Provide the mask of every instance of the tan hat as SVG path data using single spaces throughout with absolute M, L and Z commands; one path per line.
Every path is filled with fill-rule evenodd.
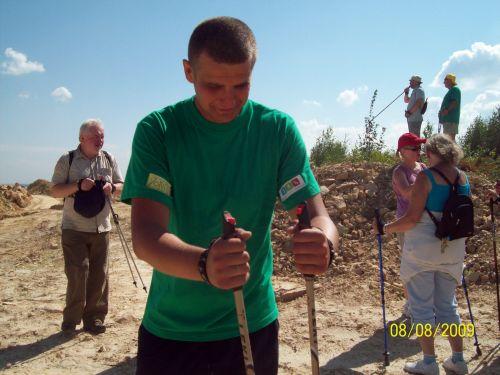
M 410 79 L 410 81 L 414 81 L 420 84 L 422 83 L 422 78 L 419 76 L 415 76 L 417 75 L 413 76 Z

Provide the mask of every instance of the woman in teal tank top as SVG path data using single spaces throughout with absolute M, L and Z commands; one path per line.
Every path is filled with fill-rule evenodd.
M 428 169 L 418 174 L 411 196 L 410 205 L 404 216 L 384 226 L 384 233 L 392 233 L 405 232 L 405 238 L 400 271 L 401 277 L 408 292 L 408 299 L 414 327 L 424 328 L 429 327 L 431 333 L 440 325 L 457 325 L 461 322 L 457 309 L 455 294 L 456 286 L 460 284 L 465 253 L 465 238 L 449 241 L 441 241 L 435 235 L 435 225 L 427 212 L 426 207 L 439 221 L 451 190 L 450 185 L 435 171 Z M 459 146 L 447 136 L 442 134 L 436 134 L 427 140 L 425 147 L 429 167 L 437 169 L 447 177 L 450 181 L 454 181 L 459 173 L 459 193 L 470 195 L 470 188 L 467 176 L 457 168 L 459 160 L 464 156 Z M 423 353 L 423 359 L 416 362 L 408 362 L 403 369 L 409 373 L 424 374 L 439 374 L 439 367 L 436 360 L 433 335 L 422 335 L 419 340 Z M 468 370 L 463 357 L 463 341 L 461 337 L 448 337 L 453 354 L 443 362 L 443 367 L 458 374 L 466 374 Z

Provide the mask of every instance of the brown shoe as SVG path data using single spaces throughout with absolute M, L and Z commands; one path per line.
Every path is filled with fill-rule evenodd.
M 93 334 L 100 334 L 105 332 L 106 331 L 106 327 L 103 322 L 99 319 L 95 319 L 89 323 L 84 323 L 83 330 Z

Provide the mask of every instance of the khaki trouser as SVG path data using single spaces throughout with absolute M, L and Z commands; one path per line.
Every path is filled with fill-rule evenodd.
M 109 241 L 109 232 L 97 233 L 82 232 L 68 229 L 62 229 L 62 243 L 65 265 L 65 271 L 67 278 L 66 305 L 63 311 L 63 322 L 71 324 L 79 324 L 82 319 L 85 325 L 96 319 L 103 321 L 108 311 L 108 263 Z
M 444 122 L 446 123 L 442 123 L 443 127 L 443 133 L 448 135 L 455 136 L 457 133 L 458 135 L 458 128 L 459 124 L 458 123 L 454 123 Z
M 420 137 L 421 126 L 422 124 L 422 120 L 418 121 L 411 121 L 407 120 L 409 132 L 414 134 Z

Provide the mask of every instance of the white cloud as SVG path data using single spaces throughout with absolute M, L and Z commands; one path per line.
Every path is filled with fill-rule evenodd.
M 388 125 L 385 132 L 384 139 L 385 144 L 388 149 L 392 150 L 396 150 L 399 137 L 404 134 L 408 132 L 408 126 L 406 122 L 396 122 Z M 425 121 L 422 125 L 421 134 L 425 125 Z M 381 131 L 381 129 L 379 126 L 378 130 Z
M 476 96 L 476 98 L 470 103 L 465 104 L 462 109 L 460 123 L 466 126 L 460 126 L 461 130 L 464 132 L 473 120 L 478 116 L 489 117 L 494 110 L 500 105 L 500 91 L 496 90 L 488 90 Z
M 457 85 L 464 91 L 479 89 L 498 89 L 500 86 L 500 44 L 493 45 L 489 45 L 482 42 L 477 42 L 472 44 L 470 49 L 455 51 L 442 65 L 441 69 L 436 75 L 431 85 L 433 87 L 443 87 L 442 83 L 445 75 L 449 73 L 454 73 L 457 77 Z
M 365 92 L 369 89 L 366 85 L 362 85 L 357 88 L 353 89 L 347 89 L 343 91 L 339 94 L 337 98 L 337 102 L 341 103 L 343 106 L 348 107 L 352 105 L 358 100 L 359 100 L 359 94 Z
M 316 107 L 320 107 L 322 106 L 321 103 L 315 100 L 312 100 L 304 99 L 302 102 L 303 105 Z
M 315 143 L 317 138 L 319 137 L 323 130 L 327 129 L 330 126 L 324 123 L 320 123 L 317 119 L 312 119 L 310 120 L 306 120 L 298 122 L 298 127 L 303 138 L 307 149 L 309 150 L 313 147 Z
M 28 92 L 20 92 L 18 95 L 19 98 L 24 99 L 29 99 L 30 97 L 30 93 Z
M 297 124 L 303 139 L 309 153 L 316 141 L 323 131 L 332 126 L 334 133 L 334 137 L 339 141 L 345 141 L 351 149 L 358 140 L 358 136 L 362 134 L 364 128 L 358 126 L 344 127 L 329 125 L 314 118 L 315 119 L 301 121 Z
M 348 107 L 350 106 L 359 99 L 359 97 L 355 90 L 344 90 L 339 94 L 337 98 L 337 102 L 341 103 L 343 106 Z
M 19 75 L 26 74 L 34 72 L 44 72 L 45 70 L 44 66 L 40 63 L 35 61 L 29 61 L 26 55 L 13 49 L 9 47 L 3 52 L 9 61 L 3 62 L 1 65 L 3 74 L 12 75 Z
M 72 97 L 72 95 L 70 91 L 65 87 L 62 86 L 55 89 L 51 94 L 55 99 L 57 101 L 61 102 L 65 102 L 69 101 Z

